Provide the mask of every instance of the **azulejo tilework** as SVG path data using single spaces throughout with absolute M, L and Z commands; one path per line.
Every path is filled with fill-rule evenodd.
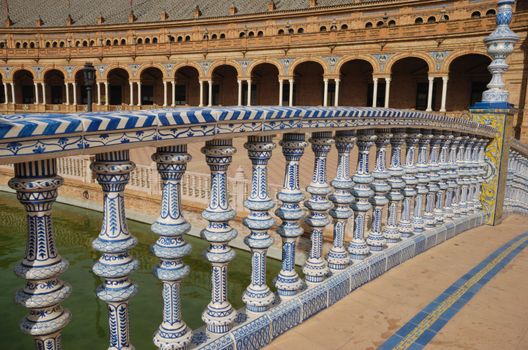
M 128 148 L 153 145 L 162 140 L 185 140 L 191 138 L 200 138 L 237 133 L 253 134 L 258 132 L 281 133 L 301 129 L 305 132 L 331 128 L 343 128 L 424 127 L 471 133 L 493 138 L 495 131 L 492 127 L 463 119 L 458 119 L 454 123 L 451 117 L 426 112 L 364 107 L 340 107 L 332 108 L 310 107 L 248 107 L 156 109 L 146 111 L 82 113 L 76 114 L 32 114 L 8 115 L 0 117 L 0 162 L 7 163 L 15 158 L 20 161 L 35 155 L 52 153 L 56 156 L 98 153 L 101 147 Z
M 379 348 L 383 350 L 394 349 L 400 350 L 409 349 L 420 349 L 427 345 L 446 323 L 492 278 L 501 270 L 518 254 L 525 248 L 528 247 L 528 232 L 525 232 L 502 246 L 463 276 L 448 288 L 438 297 L 416 315 L 407 323 L 402 327 Z
M 208 337 L 202 332 L 196 332 L 193 338 L 193 348 L 200 349 L 232 349 L 236 343 L 236 350 L 249 349 L 256 349 L 264 346 L 282 334 L 323 310 L 328 308 L 363 284 L 378 277 L 393 267 L 397 265 L 392 257 L 397 256 L 399 262 L 403 262 L 423 252 L 416 250 L 416 241 L 423 242 L 424 250 L 429 249 L 424 243 L 432 237 L 437 244 L 445 239 L 446 228 L 436 227 L 425 232 L 416 234 L 411 238 L 405 239 L 397 245 L 392 246 L 384 251 L 376 252 L 363 260 L 349 266 L 340 272 L 333 275 L 314 287 L 306 289 L 290 299 L 281 302 L 265 313 L 236 326 L 229 332 L 221 336 L 204 339 Z M 485 218 L 481 213 L 474 213 L 462 218 L 455 218 L 453 222 L 453 236 L 471 228 L 482 225 Z

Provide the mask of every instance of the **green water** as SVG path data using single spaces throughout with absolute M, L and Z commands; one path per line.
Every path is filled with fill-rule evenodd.
M 99 255 L 91 248 L 91 242 L 98 234 L 102 217 L 101 213 L 55 203 L 53 215 L 57 244 L 60 254 L 70 262 L 70 268 L 61 277 L 73 286 L 73 294 L 62 304 L 73 313 L 72 322 L 64 329 L 62 340 L 65 349 L 106 349 L 108 336 L 107 315 L 105 304 L 98 300 L 94 291 L 101 282 L 90 270 Z M 14 195 L 0 192 L 0 350 L 32 349 L 34 346 L 30 336 L 21 333 L 18 324 L 25 314 L 25 309 L 14 302 L 15 291 L 24 286 L 24 280 L 16 277 L 13 271 L 15 265 L 24 256 L 25 248 L 26 224 L 24 211 Z M 129 229 L 138 238 L 139 244 L 131 253 L 140 261 L 140 269 L 131 276 L 139 286 L 139 293 L 130 301 L 131 342 L 138 349 L 156 349 L 152 343 L 152 336 L 162 319 L 161 283 L 150 273 L 157 262 L 157 258 L 150 253 L 149 247 L 156 239 L 156 235 L 151 232 L 148 225 L 129 220 Z M 182 306 L 183 318 L 192 329 L 202 326 L 201 314 L 210 299 L 210 266 L 202 255 L 207 246 L 205 242 L 195 237 L 186 237 L 187 241 L 192 245 L 193 251 L 185 260 L 191 268 L 191 274 L 183 281 L 182 294 Z M 237 308 L 243 307 L 241 296 L 250 281 L 250 253 L 238 250 L 236 257 L 229 265 L 229 301 Z M 271 285 L 272 277 L 277 275 L 280 269 L 280 262 L 268 259 L 268 285 Z

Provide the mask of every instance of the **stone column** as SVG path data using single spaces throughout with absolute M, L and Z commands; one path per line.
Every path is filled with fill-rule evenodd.
M 4 104 L 8 104 L 9 103 L 9 99 L 8 92 L 7 83 L 3 82 L 4 94 L 5 97 Z M 38 93 L 38 89 L 36 84 L 35 83 L 36 96 L 38 96 L 37 91 Z M 37 103 L 38 105 L 38 102 Z
M 367 213 L 371 208 L 369 198 L 375 193 L 370 189 L 370 184 L 374 179 L 369 171 L 369 156 L 370 150 L 377 138 L 373 129 L 366 129 L 359 132 L 357 137 L 358 155 L 358 161 L 355 174 L 352 178 L 355 184 L 352 193 L 356 199 L 351 206 L 355 213 L 353 237 L 348 248 L 352 260 L 362 260 L 368 256 L 370 251 L 365 239 L 365 234 L 367 227 Z
M 97 87 L 97 105 L 101 105 L 101 83 L 99 82 L 96 83 Z M 132 92 L 132 83 L 130 83 L 130 89 Z M 132 105 L 132 102 L 131 103 L 130 105 Z M 132 99 L 130 100 L 132 101 Z
M 293 102 L 294 84 L 294 79 L 290 79 L 289 82 L 289 106 L 291 107 L 293 106 Z
M 77 85 L 76 83 L 72 83 L 73 87 L 73 104 L 76 105 L 77 105 Z
M 134 84 L 133 82 L 129 82 L 129 106 L 134 106 Z M 98 94 L 100 94 L 100 91 L 98 91 Z M 99 85 L 98 86 L 99 88 Z M 98 103 L 99 105 L 99 102 Z
M 323 101 L 323 106 L 326 107 L 328 106 L 328 79 L 326 78 L 324 78 L 324 84 Z
M 281 298 L 293 296 L 302 288 L 303 283 L 295 270 L 295 260 L 296 244 L 297 238 L 303 234 L 303 230 L 299 224 L 299 220 L 305 215 L 299 204 L 304 198 L 304 194 L 300 191 L 299 179 L 300 175 L 299 162 L 304 152 L 306 145 L 304 134 L 284 134 L 280 143 L 284 157 L 286 162 L 285 167 L 283 187 L 281 191 L 277 194 L 277 199 L 282 202 L 281 206 L 277 209 L 275 213 L 282 221 L 277 230 L 282 239 L 282 267 L 275 284 L 278 293 Z
M 23 332 L 30 335 L 34 338 L 37 349 L 61 350 L 61 331 L 69 322 L 71 318 L 70 312 L 60 304 L 71 294 L 71 286 L 61 280 L 59 276 L 67 270 L 69 263 L 60 256 L 56 247 L 51 214 L 52 206 L 58 196 L 58 188 L 63 184 L 63 179 L 57 175 L 57 168 L 56 159 L 48 159 L 14 164 L 15 175 L 9 182 L 9 187 L 16 191 L 18 200 L 25 207 L 28 232 L 26 243 L 26 254 L 24 258 L 15 268 L 16 275 L 26 279 L 26 285 L 24 289 L 18 291 L 15 299 L 17 303 L 29 309 L 29 314 L 22 319 L 20 327 Z
M 213 82 L 214 81 L 210 80 L 208 82 L 208 106 L 211 107 L 213 103 Z
M 389 129 L 380 129 L 376 131 L 376 160 L 375 169 L 372 174 L 374 180 L 370 186 L 374 193 L 375 194 L 368 199 L 373 208 L 371 220 L 371 229 L 367 238 L 367 243 L 370 247 L 370 251 L 379 251 L 383 250 L 386 244 L 385 238 L 383 237 L 382 230 L 383 209 L 388 203 L 386 195 L 391 189 L 387 181 L 389 177 L 389 174 L 386 169 L 386 152 L 392 136 Z
M 167 81 L 163 81 L 163 98 L 164 96 L 163 101 L 163 107 L 165 107 L 167 106 L 167 102 L 168 98 L 167 99 L 168 93 Z
M 377 107 L 378 89 L 378 79 L 377 77 L 373 77 L 373 98 L 372 107 Z
M 443 224 L 447 215 L 445 209 L 447 209 L 446 198 L 446 192 L 448 189 L 448 181 L 450 177 L 449 170 L 450 170 L 449 157 L 450 146 L 453 138 L 453 135 L 447 132 L 443 133 L 443 140 L 441 144 L 439 159 L 439 169 L 438 173 L 440 181 L 438 183 L 439 190 L 436 197 L 436 206 L 434 212 L 435 219 L 438 224 Z
M 446 112 L 446 104 L 447 94 L 448 80 L 448 76 L 444 76 L 443 75 L 442 80 L 443 83 L 442 88 L 441 107 L 440 112 Z
M 139 81 L 137 82 L 138 88 L 138 97 L 137 106 L 142 106 L 142 88 L 141 81 Z
M 432 110 L 432 103 L 434 84 L 434 77 L 428 77 L 428 90 L 427 107 L 426 111 L 429 112 L 433 111 Z
M 16 104 L 15 86 L 14 82 L 13 81 L 10 85 L 11 85 L 11 91 L 12 99 L 12 103 L 13 105 Z
M 417 169 L 415 165 L 416 149 L 419 141 L 422 135 L 420 134 L 419 130 L 409 130 L 406 140 L 406 158 L 404 168 L 405 173 L 402 178 L 405 183 L 405 187 L 402 192 L 404 198 L 402 204 L 402 214 L 399 225 L 399 231 L 402 237 L 407 238 L 412 236 L 414 231 L 414 206 L 417 194 L 418 193 L 416 189 L 418 182 L 418 178 L 416 177 Z
M 38 83 L 35 82 L 34 84 L 35 94 L 35 100 L 34 104 L 39 104 L 39 98 Z
M 190 342 L 192 333 L 182 319 L 180 290 L 182 281 L 189 273 L 189 266 L 185 265 L 182 259 L 191 252 L 191 247 L 182 237 L 191 229 L 191 225 L 187 222 L 182 213 L 181 206 L 181 181 L 191 156 L 187 152 L 187 145 L 177 145 L 157 148 L 157 152 L 151 158 L 156 162 L 158 171 L 162 181 L 162 204 L 159 218 L 151 226 L 152 231 L 160 237 L 152 247 L 152 252 L 161 260 L 154 270 L 155 275 L 163 284 L 163 320 L 154 336 L 154 344 L 161 349 L 184 349 Z
M 440 172 L 439 158 L 440 148 L 444 138 L 441 132 L 433 131 L 433 134 L 426 135 L 431 139 L 430 146 L 428 169 L 428 179 L 426 200 L 424 216 L 425 224 L 427 228 L 434 228 L 437 224 L 436 217 L 434 212 L 436 205 L 437 196 L 440 190 L 438 184 L 441 179 L 438 173 Z
M 248 85 L 247 89 L 247 106 L 251 106 L 251 91 L 252 83 L 251 79 L 248 79 L 247 82 Z
M 334 273 L 344 269 L 348 265 L 350 260 L 349 255 L 344 246 L 344 241 L 348 219 L 354 214 L 350 206 L 354 199 L 351 193 L 354 184 L 351 178 L 350 169 L 350 154 L 356 142 L 356 131 L 337 131 L 334 138 L 338 154 L 338 160 L 336 176 L 331 183 L 335 191 L 329 198 L 334 203 L 334 208 L 329 211 L 333 219 L 333 246 L 329 252 L 327 258 L 329 268 Z
M 97 296 L 108 305 L 109 325 L 110 338 L 109 349 L 133 349 L 129 336 L 129 324 L 128 307 L 129 299 L 137 293 L 137 287 L 129 278 L 129 274 L 138 268 L 138 262 L 129 255 L 129 251 L 137 244 L 137 239 L 130 234 L 126 222 L 124 196 L 125 187 L 129 180 L 130 173 L 135 168 L 135 164 L 129 160 L 129 152 L 126 150 L 97 154 L 91 168 L 96 174 L 97 180 L 101 186 L 104 194 L 103 223 L 99 236 L 92 244 L 95 249 L 103 254 L 93 268 L 93 272 L 98 276 L 104 279 L 104 283 L 97 289 Z
M 237 80 L 238 85 L 237 96 L 238 94 L 237 101 L 238 101 L 237 104 L 238 106 L 242 106 L 242 99 L 243 81 L 240 79 Z
M 279 106 L 283 106 L 284 83 L 283 79 L 280 79 L 279 77 L 279 99 L 278 104 Z
M 199 80 L 199 107 L 203 107 L 204 105 L 204 82 L 203 80 Z
M 211 192 L 209 205 L 202 214 L 203 218 L 209 222 L 208 226 L 201 232 L 201 237 L 210 243 L 205 256 L 212 266 L 212 282 L 211 301 L 202 315 L 202 319 L 206 325 L 208 331 L 212 333 L 221 334 L 228 332 L 231 328 L 232 324 L 236 317 L 236 312 L 228 300 L 227 269 L 228 263 L 234 258 L 235 253 L 227 243 L 237 236 L 237 231 L 229 226 L 229 221 L 235 217 L 236 213 L 229 205 L 227 182 L 227 171 L 236 150 L 232 145 L 232 140 L 219 139 L 208 141 L 202 149 L 211 172 Z
M 306 208 L 309 210 L 309 215 L 305 219 L 306 224 L 311 228 L 311 248 L 309 256 L 303 268 L 307 284 L 316 284 L 322 282 L 325 278 L 329 271 L 326 260 L 324 259 L 322 251 L 323 245 L 323 229 L 331 223 L 328 217 L 328 210 L 332 208 L 332 204 L 327 197 L 332 190 L 327 182 L 327 175 L 326 162 L 328 154 L 334 141 L 332 137 L 332 132 L 317 132 L 312 134 L 310 141 L 314 155 L 314 169 L 311 183 L 306 190 L 312 197 L 304 203 Z
M 176 81 L 172 80 L 171 83 L 171 89 L 172 87 L 171 94 L 171 106 L 174 107 L 176 106 Z M 186 97 L 187 101 L 188 104 L 188 97 Z
M 404 170 L 401 164 L 401 148 L 405 141 L 406 136 L 405 129 L 392 129 L 393 135 L 390 140 L 391 146 L 391 155 L 390 166 L 388 170 L 389 177 L 388 182 L 391 191 L 387 194 L 388 204 L 387 222 L 383 231 L 383 236 L 387 243 L 397 243 L 400 239 L 400 233 L 398 227 L 398 222 L 400 218 L 399 212 L 401 203 L 404 198 L 403 192 L 406 185 L 402 178 L 404 174 Z
M 248 154 L 252 164 L 252 178 L 251 191 L 248 199 L 244 202 L 244 206 L 249 210 L 249 214 L 243 223 L 250 231 L 250 235 L 246 237 L 244 241 L 251 251 L 252 255 L 252 264 L 251 283 L 244 292 L 242 299 L 246 305 L 246 308 L 249 312 L 258 313 L 268 310 L 274 299 L 274 295 L 266 283 L 266 259 L 267 249 L 273 244 L 273 240 L 268 232 L 276 222 L 268 212 L 274 207 L 274 203 L 269 196 L 268 170 L 268 162 L 276 145 L 273 142 L 273 136 L 248 136 L 248 142 L 243 146 L 248 150 Z
M 65 87 L 66 103 L 64 104 L 68 105 L 70 104 L 69 93 L 69 83 L 65 83 Z
M 385 108 L 389 108 L 390 94 L 390 88 L 391 78 L 387 78 L 389 77 L 385 78 L 386 85 L 385 94 L 385 102 L 384 106 Z
M 417 190 L 417 196 L 415 200 L 414 215 L 413 223 L 415 232 L 423 232 L 425 228 L 424 212 L 424 208 L 428 191 L 429 176 L 428 175 L 429 171 L 428 158 L 428 147 L 432 137 L 428 130 L 424 130 L 418 145 L 418 159 L 416 164 L 417 170 L 417 177 L 418 181 Z
M 339 97 L 340 83 L 340 79 L 335 79 L 335 91 L 334 102 L 334 106 L 337 107 L 339 106 Z
M 42 104 L 45 105 L 46 105 L 47 100 L 46 95 L 46 86 L 44 82 L 41 83 L 42 88 L 43 96 Z

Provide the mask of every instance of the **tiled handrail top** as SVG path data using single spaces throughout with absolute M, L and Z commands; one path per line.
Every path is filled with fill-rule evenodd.
M 526 157 L 528 157 L 528 145 L 526 144 L 521 143 L 520 141 L 516 139 L 512 139 L 511 144 L 511 149 L 518 152 Z
M 105 151 L 94 149 L 101 147 L 128 148 L 159 145 L 166 141 L 192 142 L 201 138 L 222 137 L 228 138 L 241 134 L 300 132 L 300 128 L 305 132 L 329 129 L 403 127 L 440 129 L 460 132 L 494 138 L 496 131 L 491 127 L 465 119 L 418 111 L 362 107 L 237 107 L 158 109 L 139 111 L 133 111 L 68 114 L 26 114 L 0 116 L 0 163 L 20 162 L 31 156 L 54 153 L 56 157 L 75 154 L 91 154 Z

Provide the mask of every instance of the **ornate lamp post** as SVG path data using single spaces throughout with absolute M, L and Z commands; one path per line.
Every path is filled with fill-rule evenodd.
M 85 86 L 87 91 L 87 112 L 92 112 L 92 87 L 95 83 L 95 69 L 92 63 L 86 62 L 83 70 Z
M 512 31 L 509 27 L 512 19 L 512 6 L 516 0 L 498 0 L 498 12 L 496 16 L 497 29 L 484 39 L 488 52 L 493 59 L 488 68 L 492 75 L 492 79 L 486 87 L 490 88 L 483 93 L 482 102 L 485 106 L 492 104 L 494 107 L 503 108 L 509 108 L 508 100 L 509 96 L 508 91 L 504 89 L 505 85 L 503 79 L 503 73 L 507 71 L 508 65 L 505 59 L 513 52 L 515 43 L 519 40 L 519 36 Z

